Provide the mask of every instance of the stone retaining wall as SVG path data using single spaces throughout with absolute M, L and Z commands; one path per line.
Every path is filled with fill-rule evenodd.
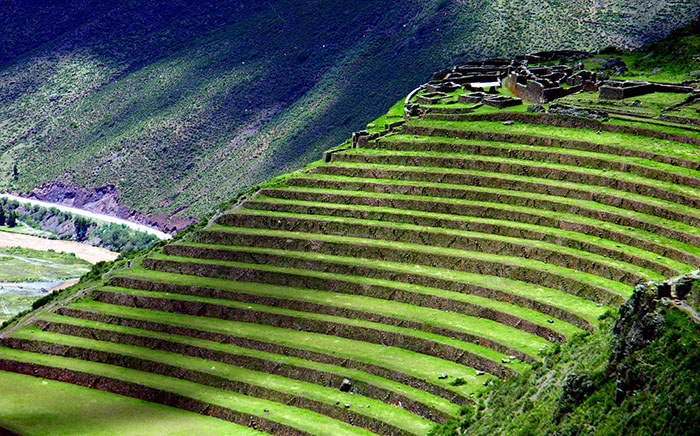
M 652 214 L 658 217 L 683 222 L 692 226 L 700 227 L 697 219 L 664 209 L 658 209 L 648 204 L 625 198 L 604 194 L 583 193 L 561 187 L 552 194 L 545 194 L 549 191 L 530 191 L 550 196 L 527 196 L 517 191 L 507 191 L 505 187 L 501 193 L 467 187 L 462 188 L 440 187 L 428 187 L 417 185 L 405 185 L 361 180 L 344 182 L 340 184 L 332 180 L 305 178 L 288 179 L 288 185 L 312 188 L 331 189 L 342 189 L 352 191 L 363 191 L 387 194 L 440 197 L 482 202 L 500 203 L 566 213 L 606 221 L 623 226 L 634 227 L 671 238 L 687 244 L 700 245 L 700 235 L 687 233 L 626 214 L 594 208 L 585 204 L 575 204 L 558 198 L 577 199 L 596 202 L 618 208 Z M 533 187 L 540 186 L 545 189 L 546 185 L 533 184 Z
M 304 213 L 308 212 L 323 216 L 332 216 L 410 224 L 430 227 L 454 229 L 551 243 L 619 260 L 655 271 L 668 277 L 678 276 L 682 272 L 654 260 L 636 255 L 621 247 L 613 248 L 600 244 L 593 238 L 589 241 L 571 237 L 563 233 L 559 235 L 553 231 L 549 232 L 537 229 L 531 229 L 512 225 L 507 221 L 497 223 L 475 219 L 466 220 L 417 216 L 405 211 L 395 213 L 380 211 L 355 210 L 343 208 L 334 208 L 331 203 L 326 207 L 308 206 L 296 206 L 291 204 L 256 202 L 246 204 L 247 209 L 263 210 L 296 213 Z M 224 219 L 219 222 L 243 226 L 254 227 L 266 225 L 273 228 L 286 226 L 287 220 L 303 221 L 303 218 L 255 215 L 250 220 L 238 221 L 242 218 L 228 218 L 230 215 L 223 215 Z M 691 257 L 686 260 L 688 264 L 700 264 L 700 257 Z M 511 218 L 509 211 L 495 211 L 494 217 L 505 213 Z M 645 251 L 653 251 L 654 245 L 645 245 Z M 312 232 L 321 233 L 321 228 L 317 230 L 308 229 Z M 246 217 L 246 213 L 241 213 L 234 216 Z M 530 216 L 524 214 L 527 220 L 532 220 Z M 325 222 L 321 217 L 317 221 Z M 550 227 L 557 225 L 554 221 Z M 316 228 L 322 224 L 312 226 Z M 306 210 L 310 207 L 314 210 Z
M 513 112 L 495 112 L 484 114 L 426 114 L 424 118 L 429 119 L 438 119 L 456 121 L 515 121 L 527 124 L 546 125 L 551 126 L 621 133 L 685 143 L 700 146 L 700 138 L 670 133 L 657 130 L 633 126 L 606 123 L 595 120 L 547 113 L 534 113 L 536 114 Z
M 430 341 L 401 333 L 367 327 L 351 325 L 337 322 L 274 313 L 236 307 L 230 307 L 209 303 L 194 301 L 173 300 L 164 298 L 155 298 L 110 292 L 100 291 L 96 299 L 101 302 L 109 304 L 197 316 L 202 316 L 255 324 L 259 324 L 323 334 L 402 348 L 455 362 L 468 367 L 482 370 L 501 378 L 505 378 L 516 373 L 511 368 L 505 367 L 489 359 L 446 344 Z
M 262 283 L 303 288 L 383 299 L 481 318 L 489 319 L 539 336 L 551 342 L 565 342 L 565 336 L 551 329 L 513 315 L 485 307 L 434 295 L 417 293 L 397 287 L 362 284 L 349 280 L 328 279 L 299 274 L 259 270 L 252 268 L 240 268 L 239 280 L 247 282 Z M 230 291 L 219 291 L 215 289 L 143 280 L 127 277 L 114 277 L 107 283 L 112 286 L 160 292 L 167 292 L 188 295 L 202 296 L 209 295 L 213 298 L 234 299 L 242 302 L 249 297 L 245 294 L 238 300 L 238 292 L 232 297 Z M 157 268 L 156 264 L 151 264 L 151 268 Z
M 533 150 L 528 147 L 512 148 L 507 145 L 491 144 L 477 144 L 466 142 L 459 143 L 435 140 L 418 142 L 407 140 L 398 140 L 393 138 L 375 142 L 373 148 L 385 150 L 408 151 L 429 151 L 445 153 L 456 153 L 527 160 L 596 169 L 603 169 L 623 172 L 637 175 L 641 177 L 700 189 L 700 179 L 632 162 L 616 160 L 616 156 L 612 156 L 608 159 L 602 157 L 581 155 L 570 153 L 559 152 L 555 150 Z M 359 159 L 349 155 L 336 156 L 336 160 Z
M 512 198 L 516 206 L 528 207 L 530 211 L 507 210 L 508 217 L 515 221 L 578 232 L 641 248 L 690 265 L 700 265 L 700 257 L 664 243 L 658 243 L 642 234 L 631 235 L 603 226 L 606 220 L 619 226 L 634 227 L 644 227 L 645 223 L 622 216 L 610 214 L 594 214 L 578 207 L 570 208 L 559 207 L 555 212 L 563 212 L 573 215 L 580 215 L 600 221 L 601 225 L 583 223 L 562 218 L 552 218 L 543 207 L 533 208 L 532 202 L 518 204 L 518 199 Z M 488 197 L 463 203 L 454 203 L 448 198 L 441 200 L 436 198 L 426 199 L 403 198 L 397 195 L 391 198 L 349 195 L 338 193 L 322 193 L 277 189 L 264 189 L 265 195 L 286 200 L 311 201 L 369 206 L 386 207 L 403 210 L 412 210 L 469 216 L 480 218 L 503 219 L 505 210 L 498 206 L 502 201 Z M 652 233 L 662 229 L 654 227 Z M 275 211 L 283 205 L 275 205 Z
M 540 270 L 533 267 L 525 267 L 515 264 L 508 264 L 480 259 L 439 257 L 435 256 L 430 263 L 439 268 L 464 271 L 469 273 L 502 277 L 533 284 L 542 285 L 607 305 L 620 305 L 625 298 L 604 287 L 590 283 L 586 280 L 568 277 L 560 274 Z M 309 269 L 320 271 L 331 271 L 344 274 L 353 268 L 340 262 L 336 262 L 300 258 L 278 254 L 248 252 L 240 250 L 187 246 L 168 246 L 166 253 L 171 255 L 205 259 L 284 266 L 292 268 Z M 375 248 L 363 249 L 359 247 L 353 255 L 373 259 L 378 259 L 394 262 L 401 262 L 401 253 L 392 253 L 384 254 L 382 249 Z M 403 263 L 427 264 L 420 257 Z M 374 270 L 384 270 L 381 266 Z
M 412 135 L 423 136 L 435 136 L 460 139 L 468 139 L 499 142 L 507 142 L 520 144 L 562 148 L 603 153 L 614 155 L 637 157 L 700 171 L 700 161 L 688 160 L 681 158 L 641 150 L 629 149 L 584 141 L 551 138 L 525 134 L 479 131 L 442 127 L 434 127 L 410 125 L 404 125 L 401 133 Z
M 359 370 L 380 377 L 395 381 L 443 398 L 455 404 L 468 404 L 472 402 L 469 398 L 461 396 L 457 393 L 402 372 L 355 360 L 307 350 L 232 335 L 165 324 L 155 322 L 67 308 L 59 308 L 56 313 L 64 316 L 109 324 L 183 336 L 266 352 L 285 355 L 311 361 Z
M 231 301 L 235 301 L 261 305 L 315 314 L 320 314 L 389 325 L 415 330 L 419 330 L 478 344 L 485 347 L 490 348 L 505 354 L 518 354 L 515 350 L 489 339 L 461 331 L 427 325 L 421 322 L 379 314 L 359 309 L 350 309 L 343 307 L 324 305 L 291 298 L 281 298 L 238 292 L 224 291 L 208 288 L 188 288 L 189 292 L 183 295 L 192 295 L 204 298 L 216 298 Z M 532 357 L 520 352 L 521 360 L 533 363 Z
M 460 157 L 413 156 L 399 155 L 351 154 L 334 157 L 334 162 L 345 162 L 403 166 L 407 169 L 351 167 L 328 165 L 313 169 L 310 173 L 341 175 L 353 177 L 365 177 L 459 184 L 468 184 L 506 189 L 514 184 L 519 184 L 529 191 L 534 186 L 539 186 L 535 190 L 540 191 L 542 185 L 551 186 L 545 182 L 516 181 L 507 179 L 501 175 L 521 176 L 568 183 L 574 183 L 587 186 L 599 186 L 658 199 L 696 208 L 700 208 L 700 197 L 682 193 L 638 179 L 634 181 L 621 179 L 617 174 L 593 173 L 575 168 L 561 168 L 541 165 L 536 162 L 515 162 L 503 160 L 483 159 L 477 156 L 466 158 Z M 488 175 L 479 175 L 451 172 L 450 169 L 493 173 Z M 446 168 L 445 172 L 433 170 L 437 167 Z
M 40 341 L 10 338 L 1 340 L 3 345 L 12 348 L 38 353 L 77 359 L 122 367 L 138 371 L 172 377 L 202 385 L 237 393 L 251 397 L 260 398 L 294 407 L 305 409 L 351 425 L 367 428 L 379 434 L 390 435 L 413 435 L 411 433 L 351 409 L 346 409 L 341 405 L 335 406 L 262 386 L 250 384 L 209 373 L 126 355 L 92 349 Z
M 313 229 L 293 227 L 289 230 L 293 232 L 314 230 L 318 233 L 361 238 L 383 241 L 393 241 L 420 244 L 437 247 L 495 254 L 535 260 L 593 274 L 632 285 L 645 281 L 645 276 L 613 267 L 607 263 L 548 248 L 535 246 L 525 242 L 507 241 L 476 235 L 462 236 L 414 230 L 398 230 L 391 228 L 360 226 L 349 227 L 345 225 L 334 231 L 334 223 L 321 223 Z M 282 247 L 289 250 L 302 251 L 308 250 L 343 256 L 353 256 L 352 249 L 348 248 L 346 253 L 339 252 L 340 247 L 330 248 L 329 244 L 299 239 L 260 235 L 250 236 L 243 234 L 212 230 L 205 230 L 197 235 L 197 241 L 202 243 L 275 248 Z M 457 258 L 452 256 L 423 255 L 402 249 L 400 254 L 410 256 L 414 262 L 434 267 L 441 267 L 440 265 L 456 263 Z M 389 256 L 390 249 L 386 249 L 383 254 L 386 261 L 400 259 L 401 255 Z

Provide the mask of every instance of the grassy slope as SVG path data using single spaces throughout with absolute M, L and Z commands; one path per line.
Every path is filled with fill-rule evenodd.
M 504 420 L 514 425 L 525 434 L 539 434 L 550 425 L 552 415 L 557 409 L 557 390 L 563 377 L 571 371 L 588 371 L 600 386 L 601 396 L 592 396 L 597 402 L 581 412 L 575 411 L 561 421 L 563 434 L 577 434 L 590 420 L 591 414 L 601 417 L 597 423 L 604 429 L 620 430 L 611 426 L 640 422 L 646 418 L 637 414 L 625 415 L 624 407 L 607 415 L 612 407 L 608 396 L 611 388 L 610 380 L 598 377 L 606 361 L 610 336 L 609 332 L 610 322 L 610 317 L 604 323 L 602 330 L 594 333 L 584 340 L 578 338 L 561 350 L 557 349 L 548 357 L 544 366 L 535 366 L 532 371 L 546 381 L 555 380 L 553 385 L 545 384 L 545 394 L 541 397 L 544 402 L 535 404 L 530 395 L 519 397 L 522 392 L 533 387 L 531 379 L 533 372 L 529 371 L 521 377 L 517 377 L 500 386 L 498 391 L 491 396 L 494 406 L 499 404 L 499 408 L 487 411 L 484 418 L 472 427 L 472 431 L 478 432 L 481 424 L 488 434 L 503 428 Z M 643 412 L 654 410 L 680 414 L 683 419 L 692 419 L 693 415 L 671 408 L 665 410 L 657 404 L 672 396 L 678 405 L 685 401 L 688 405 L 688 393 L 698 388 L 692 384 L 683 384 L 684 377 L 692 379 L 697 368 L 693 366 L 697 359 L 692 353 L 687 360 L 678 349 L 669 348 L 678 345 L 697 348 L 691 327 L 680 318 L 674 319 L 672 314 L 667 314 L 672 323 L 681 333 L 675 336 L 671 335 L 660 347 L 653 348 L 644 363 L 654 364 L 660 373 L 654 375 L 663 380 L 676 376 L 670 395 L 663 396 L 670 391 L 661 392 L 658 398 L 641 397 L 638 404 Z M 73 307 L 89 310 L 112 310 L 119 314 L 150 317 L 157 317 L 183 325 L 193 325 L 192 317 L 167 314 L 145 314 L 143 310 L 118 307 L 106 308 L 104 304 L 91 302 L 76 303 Z M 117 369 L 114 373 L 124 377 L 156 384 L 164 384 L 188 393 L 193 388 L 185 383 L 166 382 L 160 378 Z M 101 365 L 85 363 L 58 357 L 42 357 L 41 360 L 51 364 L 60 365 L 66 364 L 72 367 L 101 370 Z M 213 329 L 222 328 L 223 321 L 197 318 L 197 324 Z M 286 340 L 291 344 L 298 344 L 299 335 L 295 332 L 288 336 L 269 335 L 280 341 Z M 202 395 L 229 404 L 227 399 L 220 397 L 218 392 L 207 390 Z M 17 356 L 20 360 L 30 358 L 28 353 L 3 350 L 9 356 Z M 683 369 L 677 374 L 668 374 L 668 367 Z M 664 354 L 668 350 L 677 351 L 667 360 Z M 356 352 L 368 354 L 364 343 L 363 348 Z M 248 334 L 263 334 L 260 328 Z M 21 411 L 13 410 L 11 416 L 16 417 Z M 366 358 L 387 358 L 378 354 Z M 283 412 L 277 419 L 289 419 Z M 255 402 L 257 409 L 267 403 Z M 449 367 L 445 364 L 435 370 Z M 511 390 L 513 382 L 517 390 Z M 236 327 L 245 330 L 245 325 Z M 233 328 L 229 322 L 226 328 Z M 416 364 L 415 360 L 411 360 L 410 364 Z M 521 410 L 527 413 L 518 415 Z M 274 329 L 266 329 L 268 333 Z
M 310 2 L 300 12 L 298 2 L 279 0 L 262 5 L 243 2 L 199 2 L 196 10 L 169 2 L 133 2 L 125 4 L 95 0 L 87 2 L 67 2 L 58 22 L 25 6 L 6 9 L 20 11 L 19 18 L 0 12 L 0 21 L 11 23 L 11 31 L 0 39 L 0 143 L 5 144 L 0 157 L 0 187 L 26 191 L 44 182 L 55 180 L 86 187 L 115 184 L 125 206 L 151 212 L 197 216 L 241 189 L 316 158 L 320 152 L 341 141 L 438 68 L 464 58 L 554 48 L 598 48 L 611 44 L 635 46 L 664 34 L 697 13 L 700 8 L 694 1 L 658 2 L 656 9 L 643 8 L 640 1 L 612 0 L 607 7 L 591 10 L 589 2 L 482 1 L 477 4 L 444 0 L 421 2 Z M 11 180 L 12 164 L 18 165 L 19 180 Z M 98 16 L 90 10 L 102 10 L 110 13 Z M 49 103 L 52 94 L 60 98 Z
M 462 434 L 475 435 L 505 434 L 510 435 L 617 435 L 621 434 L 632 435 L 666 434 L 693 435 L 700 429 L 697 395 L 700 334 L 698 326 L 690 322 L 687 316 L 675 310 L 665 309 L 666 324 L 663 334 L 648 347 L 636 352 L 622 362 L 631 373 L 644 374 L 642 385 L 619 405 L 613 401 L 617 380 L 621 377 L 609 360 L 613 338 L 612 327 L 615 317 L 609 317 L 601 323 L 601 329 L 590 335 L 565 345 L 548 356 L 544 365 L 536 367 L 521 376 L 509 380 L 493 390 L 485 403 L 489 406 L 476 414 L 479 418 Z M 592 384 L 591 391 L 578 401 L 567 405 L 562 386 L 570 384 L 574 375 L 584 375 Z M 450 431 L 439 431 L 434 434 L 457 434 Z
M 11 282 L 42 281 L 55 281 L 78 277 L 90 270 L 90 263 L 77 258 L 73 254 L 69 254 L 34 250 L 21 248 L 1 248 L 0 253 L 0 281 Z
M 4 393 L 0 398 L 0 425 L 10 430 L 14 429 L 28 431 L 37 436 L 84 435 L 98 436 L 155 434 L 188 435 L 195 431 L 200 435 L 231 435 L 252 436 L 264 434 L 246 427 L 240 426 L 222 420 L 126 397 L 70 384 L 47 380 L 19 374 L 2 372 L 0 378 L 0 390 Z

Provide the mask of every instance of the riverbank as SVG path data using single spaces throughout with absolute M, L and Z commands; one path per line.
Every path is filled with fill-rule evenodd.
M 43 251 L 53 250 L 57 252 L 73 253 L 77 257 L 93 264 L 103 261 L 114 261 L 120 254 L 98 247 L 94 247 L 89 245 L 71 241 L 54 240 L 23 234 L 0 231 L 0 248 L 13 247 L 20 247 Z
M 0 198 L 3 198 L 21 203 L 48 208 L 55 208 L 64 212 L 102 222 L 124 225 L 132 229 L 154 235 L 160 239 L 172 239 L 171 235 L 154 228 L 150 227 L 123 219 L 114 217 L 107 215 L 92 212 L 76 208 L 33 199 L 29 199 L 10 194 L 0 193 Z

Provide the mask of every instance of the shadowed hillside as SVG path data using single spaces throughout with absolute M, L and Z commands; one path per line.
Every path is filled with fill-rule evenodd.
M 145 251 L 126 253 L 115 262 L 98 264 L 72 288 L 43 298 L 32 312 L 8 320 L 0 331 L 0 427 L 37 436 L 63 434 L 179 434 L 181 428 L 212 430 L 202 418 L 217 417 L 217 431 L 226 434 L 305 436 L 412 436 L 482 434 L 530 435 L 697 434 L 697 325 L 700 296 L 700 84 L 697 60 L 685 55 L 696 46 L 697 36 L 691 26 L 642 51 L 613 55 L 570 51 L 546 51 L 468 63 L 442 70 L 349 140 L 323 154 L 323 159 L 244 191 L 178 235 Z M 670 45 L 677 48 L 682 65 L 660 65 Z M 155 432 L 143 416 L 176 415 Z M 104 415 L 107 426 L 96 425 L 95 415 Z
M 73 186 L 91 188 L 113 185 L 119 205 L 110 197 L 108 211 L 127 217 L 131 208 L 145 213 L 132 218 L 167 227 L 168 217 L 179 217 L 168 226 L 180 226 L 203 213 L 240 190 L 317 158 L 321 151 L 337 144 L 438 69 L 464 59 L 556 48 L 596 49 L 610 45 L 636 46 L 664 35 L 700 12 L 696 1 L 660 1 L 649 7 L 642 1 L 481 1 L 419 1 L 392 2 L 288 1 L 250 2 L 236 1 L 166 2 L 78 0 L 57 2 L 11 2 L 0 10 L 0 147 L 0 188 L 26 192 L 45 183 L 40 194 L 60 201 Z

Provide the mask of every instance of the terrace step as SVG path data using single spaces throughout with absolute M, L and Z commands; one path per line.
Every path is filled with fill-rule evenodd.
M 449 221 L 441 218 L 440 223 L 449 223 L 467 217 L 503 221 L 504 216 L 508 216 L 513 224 L 535 225 L 572 231 L 620 244 L 629 245 L 658 255 L 657 260 L 665 264 L 664 256 L 689 265 L 700 266 L 700 250 L 695 246 L 629 225 L 638 223 L 629 219 L 630 214 L 625 212 L 620 216 L 606 213 L 614 211 L 602 206 L 596 215 L 592 207 L 583 210 L 579 209 L 581 202 L 564 204 L 570 210 L 558 211 L 506 203 L 499 201 L 482 201 L 420 195 L 371 192 L 369 187 L 362 191 L 344 191 L 335 189 L 291 187 L 262 190 L 254 200 L 246 202 L 246 208 L 261 207 L 270 210 L 304 212 L 307 203 L 330 205 L 335 209 L 352 209 L 353 212 L 342 211 L 344 215 L 386 217 L 389 210 L 395 211 L 389 216 L 402 222 L 407 221 L 406 215 L 420 217 L 436 214 L 449 216 Z M 308 210 L 317 213 L 329 214 L 328 209 L 310 205 Z M 515 197 L 513 202 L 528 204 L 526 199 Z M 586 212 L 586 216 L 577 215 L 576 212 Z M 373 215 L 377 211 L 382 215 Z M 301 209 L 296 203 L 302 204 Z M 606 217 L 609 221 L 601 220 Z
M 439 327 L 434 328 L 438 333 L 414 329 L 400 325 L 353 319 L 337 316 L 277 308 L 258 304 L 175 294 L 142 291 L 123 288 L 100 288 L 95 297 L 96 301 L 108 304 L 229 320 L 233 320 L 316 333 L 329 334 L 347 338 L 358 338 L 366 342 L 396 346 L 442 359 L 451 359 L 466 366 L 487 372 L 501 378 L 515 373 L 516 369 L 501 364 L 501 359 L 514 355 L 522 361 L 533 363 L 536 351 L 548 342 L 529 334 L 526 339 L 523 333 L 513 329 L 513 344 L 521 340 L 518 348 L 507 346 L 491 340 L 455 330 L 445 330 Z M 495 350 L 502 347 L 502 351 Z
M 643 124 L 603 122 L 549 113 L 532 113 L 504 111 L 486 114 L 457 114 L 429 113 L 424 116 L 426 120 L 430 119 L 434 120 L 474 122 L 483 121 L 514 121 L 529 125 L 550 126 L 562 128 L 593 130 L 666 140 L 670 140 L 696 146 L 700 145 L 700 138 L 697 134 L 696 129 L 690 128 L 667 129 L 674 126 L 664 123 L 653 124 L 649 122 Z M 657 128 L 649 128 L 653 126 Z
M 400 132 L 406 135 L 500 142 L 570 149 L 624 156 L 636 157 L 695 170 L 700 170 L 700 160 L 693 155 L 696 147 L 676 142 L 673 147 L 646 147 L 638 144 L 639 140 L 632 135 L 625 141 L 604 141 L 602 136 L 595 141 L 575 140 L 569 138 L 578 137 L 575 129 L 569 129 L 559 128 L 556 135 L 549 131 L 545 133 L 537 129 L 526 130 L 522 132 L 503 131 L 502 123 L 487 123 L 489 130 L 483 129 L 484 123 L 477 129 L 477 124 L 441 122 L 427 123 L 412 122 L 402 125 Z M 664 141 L 659 140 L 650 142 L 666 145 Z
M 243 307 L 247 310 L 273 308 L 283 309 L 286 315 L 297 316 L 302 312 L 359 320 L 422 331 L 445 336 L 476 344 L 506 354 L 517 355 L 522 360 L 532 363 L 534 359 L 527 354 L 535 355 L 538 349 L 550 342 L 523 331 L 515 330 L 509 326 L 496 323 L 492 321 L 463 315 L 367 297 L 331 294 L 302 288 L 241 282 L 230 290 L 220 290 L 203 287 L 189 287 L 185 293 L 173 292 L 153 291 L 150 283 L 147 290 L 156 296 L 161 294 L 191 296 L 213 304 L 210 300 L 246 303 L 234 305 L 238 308 Z M 105 287 L 105 291 L 121 293 L 128 289 L 141 294 L 144 289 Z M 183 289 L 165 285 L 164 289 L 178 291 Z M 103 295 L 98 295 L 98 301 L 109 302 Z M 294 327 L 299 328 L 303 327 L 303 322 L 297 322 Z
M 505 241 L 502 248 L 495 247 L 492 251 L 486 246 L 490 241 L 461 248 L 459 242 L 447 246 L 387 240 L 261 229 L 226 227 L 213 227 L 194 236 L 195 242 L 209 245 L 270 248 L 279 248 L 284 250 L 313 252 L 345 257 L 352 257 L 418 264 L 433 267 L 504 276 L 532 283 L 531 275 L 526 270 L 542 271 L 542 275 L 537 277 L 543 283 L 557 283 L 542 278 L 549 275 L 557 276 L 562 285 L 549 285 L 561 290 L 565 286 L 572 289 L 581 289 L 577 295 L 595 294 L 602 290 L 611 290 L 616 287 L 605 279 L 633 286 L 643 281 L 664 279 L 663 277 L 651 271 L 600 258 L 581 252 L 576 256 L 543 249 L 524 243 L 521 248 L 530 252 L 521 257 L 523 253 L 508 249 Z M 549 259 L 557 256 L 565 257 L 566 262 L 561 265 Z M 586 277 L 584 281 L 582 274 L 594 274 L 597 278 Z M 550 266 L 547 270 L 539 263 L 546 263 Z M 573 283 L 586 281 L 584 287 Z M 497 260 L 492 254 L 498 255 Z
M 431 426 L 430 421 L 379 401 L 329 388 L 219 363 L 213 366 L 211 361 L 196 357 L 188 357 L 175 352 L 167 352 L 140 347 L 33 330 L 21 330 L 2 340 L 3 346 L 20 350 L 105 364 L 172 377 L 206 386 L 307 410 L 355 426 L 368 429 L 377 434 L 419 435 L 427 433 Z M 353 403 L 356 408 L 346 409 L 340 404 Z M 363 407 L 358 407 L 356 403 L 362 403 Z
M 316 176 L 323 176 L 347 179 L 366 179 L 389 181 L 416 182 L 430 184 L 443 184 L 450 187 L 469 186 L 538 194 L 594 202 L 613 207 L 636 211 L 700 228 L 700 213 L 695 209 L 700 203 L 696 198 L 660 190 L 653 192 L 654 197 L 604 186 L 599 186 L 591 180 L 572 182 L 546 179 L 530 175 L 517 175 L 487 171 L 479 171 L 392 165 L 339 163 L 335 163 L 312 169 L 306 179 Z M 292 185 L 296 185 L 297 177 L 288 181 Z
M 463 154 L 496 157 L 504 157 L 529 161 L 566 165 L 592 169 L 617 171 L 636 175 L 645 178 L 696 188 L 700 187 L 700 171 L 658 162 L 648 159 L 561 148 L 518 144 L 434 137 L 416 137 L 405 135 L 395 135 L 380 138 L 370 144 L 370 148 L 362 148 L 363 151 L 389 151 L 395 153 L 428 153 L 435 156 L 444 156 L 448 158 L 458 157 Z
M 699 178 L 680 177 L 674 173 L 662 173 L 669 179 L 679 179 L 693 185 L 689 186 L 681 186 L 675 181 L 663 181 L 609 168 L 594 169 L 566 164 L 541 162 L 502 156 L 488 156 L 464 154 L 451 155 L 419 152 L 396 152 L 366 149 L 354 149 L 347 151 L 333 154 L 333 164 L 356 168 L 360 164 L 364 168 L 395 170 L 415 169 L 420 166 L 423 170 L 433 172 L 440 168 L 452 170 L 465 170 L 449 174 L 462 174 L 466 177 L 478 173 L 495 173 L 499 175 L 507 174 L 532 178 L 539 178 L 602 187 L 660 199 L 696 208 L 700 203 L 700 191 L 696 187 L 700 182 Z M 314 169 L 317 171 L 334 166 L 325 166 Z
M 418 266 L 447 273 L 453 271 L 503 277 L 546 286 L 589 299 L 601 304 L 618 305 L 631 294 L 633 287 L 590 274 L 525 259 L 454 250 L 440 249 L 445 253 L 432 253 L 427 249 L 416 248 L 417 257 L 407 262 L 407 257 L 412 251 L 402 254 L 401 250 L 392 250 L 391 245 L 370 241 L 363 244 L 358 241 L 330 242 L 318 240 L 308 243 L 314 246 L 301 251 L 252 246 L 252 239 L 247 246 L 233 246 L 190 243 L 166 246 L 164 252 L 169 255 L 194 258 L 249 263 L 260 263 L 306 269 L 347 273 L 347 266 L 366 265 L 378 269 L 390 268 L 398 264 Z M 339 268 L 334 265 L 348 265 Z M 286 239 L 295 240 L 289 235 Z M 260 238 L 261 246 L 265 240 Z M 407 251 L 414 248 L 406 246 Z
M 660 128 L 667 129 L 672 129 L 675 131 L 683 131 L 686 135 L 690 135 L 695 138 L 700 137 L 700 127 L 692 125 L 668 121 L 663 121 L 658 119 L 651 119 L 647 117 L 641 117 L 638 115 L 628 115 L 609 113 L 613 124 L 621 124 L 635 127 L 650 128 L 657 130 Z
M 324 291 L 367 296 L 418 305 L 438 309 L 440 304 L 448 306 L 448 311 L 484 318 L 516 327 L 554 342 L 563 335 L 568 336 L 576 332 L 576 328 L 591 330 L 598 317 L 607 309 L 583 298 L 562 292 L 512 280 L 474 274 L 458 273 L 445 277 L 424 270 L 422 276 L 395 267 L 389 274 L 392 280 L 371 278 L 372 270 L 364 275 L 351 275 L 270 265 L 160 256 L 144 259 L 144 266 L 150 269 L 143 275 L 116 277 L 112 283 L 127 284 L 136 279 L 141 283 L 147 278 L 152 287 L 157 288 L 153 281 L 171 279 L 173 275 L 190 275 L 219 285 L 225 280 L 305 287 Z M 556 325 L 556 332 L 552 333 L 551 318 L 562 320 L 567 324 Z M 438 287 L 432 287 L 416 284 L 431 282 Z
M 418 182 L 406 182 L 388 179 L 356 178 L 335 176 L 309 175 L 304 177 L 298 176 L 287 180 L 289 186 L 317 189 L 356 191 L 417 196 L 439 197 L 483 202 L 500 203 L 566 213 L 607 221 L 629 227 L 633 227 L 670 238 L 686 244 L 700 246 L 700 229 L 684 223 L 622 208 L 607 205 L 594 201 L 543 194 L 534 196 L 530 193 L 520 191 L 438 183 Z
M 185 435 L 195 432 L 199 436 L 218 436 L 225 435 L 248 436 L 264 436 L 268 433 L 217 418 L 140 400 L 64 382 L 44 379 L 24 374 L 0 371 L 0 413 L 2 417 L 0 432 L 3 436 L 18 436 L 30 434 L 48 436 L 60 435 L 121 436 L 133 436 L 175 434 Z
M 346 378 L 351 380 L 353 393 L 383 401 L 388 404 L 396 404 L 400 402 L 405 410 L 428 419 L 443 422 L 460 414 L 458 406 L 409 386 L 371 375 L 364 372 L 332 365 L 319 364 L 303 359 L 258 351 L 180 336 L 124 327 L 49 314 L 44 314 L 35 326 L 43 331 L 54 333 L 148 348 L 155 350 L 175 352 L 188 356 L 204 358 L 208 360 L 315 384 L 339 388 Z
M 664 276 L 653 271 L 609 258 L 555 244 L 516 237 L 500 236 L 489 233 L 446 229 L 408 224 L 305 215 L 254 213 L 239 209 L 237 213 L 226 215 L 225 224 L 211 226 L 198 232 L 193 239 L 198 242 L 238 245 L 244 245 L 239 242 L 232 242 L 231 229 L 240 228 L 293 232 L 306 234 L 310 233 L 408 243 L 420 243 L 425 246 L 430 246 L 520 257 L 541 261 L 564 267 L 592 273 L 606 278 L 635 285 L 639 280 L 658 280 Z M 220 216 L 217 222 L 224 223 L 224 219 Z
M 344 435 L 372 435 L 373 433 L 307 410 L 210 387 L 171 377 L 104 364 L 75 359 L 17 350 L 9 348 L 0 348 L 0 370 L 30 375 L 51 380 L 68 381 L 73 384 L 140 399 L 214 417 L 257 429 L 272 434 L 281 434 L 297 436 L 325 435 L 329 436 Z
M 619 261 L 653 271 L 666 277 L 673 277 L 692 270 L 691 266 L 668 259 L 660 259 L 649 251 L 572 231 L 518 222 L 391 208 L 366 206 L 360 208 L 341 204 L 280 200 L 258 195 L 255 200 L 249 201 L 234 211 L 221 214 L 215 223 L 227 226 L 280 229 L 289 231 L 301 229 L 306 232 L 334 234 L 349 232 L 349 236 L 373 238 L 376 227 L 396 230 L 396 238 L 404 238 L 403 232 L 412 233 L 412 229 L 456 235 L 469 233 L 480 237 L 498 240 L 499 236 L 530 241 L 536 241 L 602 256 L 607 259 Z
M 65 317 L 161 333 L 171 334 L 259 351 L 285 355 L 323 364 L 329 364 L 357 370 L 379 377 L 401 383 L 439 397 L 456 404 L 471 403 L 470 394 L 474 393 L 477 382 L 476 371 L 456 363 L 396 347 L 386 346 L 340 337 L 235 321 L 225 321 L 217 319 L 118 306 L 93 301 L 72 304 L 68 307 L 59 308 L 56 313 Z M 443 373 L 461 375 L 466 382 L 465 386 L 454 386 L 436 376 Z
M 489 320 L 536 335 L 550 342 L 561 342 L 580 330 L 576 328 L 563 328 L 561 332 L 553 330 L 548 324 L 546 315 L 533 311 L 491 301 L 487 299 L 433 289 L 374 280 L 382 285 L 370 285 L 371 279 L 358 280 L 351 276 L 333 280 L 327 275 L 325 280 L 305 274 L 295 275 L 292 269 L 286 275 L 280 267 L 274 273 L 272 268 L 255 269 L 257 265 L 247 264 L 247 282 L 242 277 L 234 283 L 225 280 L 143 270 L 139 274 L 133 271 L 126 275 L 112 277 L 108 282 L 107 286 L 224 299 L 245 302 L 256 302 L 271 306 L 320 313 L 332 313 L 332 309 L 324 307 L 330 300 L 337 299 L 339 305 L 346 301 L 358 305 L 363 301 L 347 300 L 346 294 L 369 298 L 368 302 L 377 304 L 382 307 L 382 302 L 375 302 L 377 298 L 414 306 Z M 281 291 L 294 290 L 293 296 Z M 339 293 L 344 295 L 337 296 L 328 293 Z

